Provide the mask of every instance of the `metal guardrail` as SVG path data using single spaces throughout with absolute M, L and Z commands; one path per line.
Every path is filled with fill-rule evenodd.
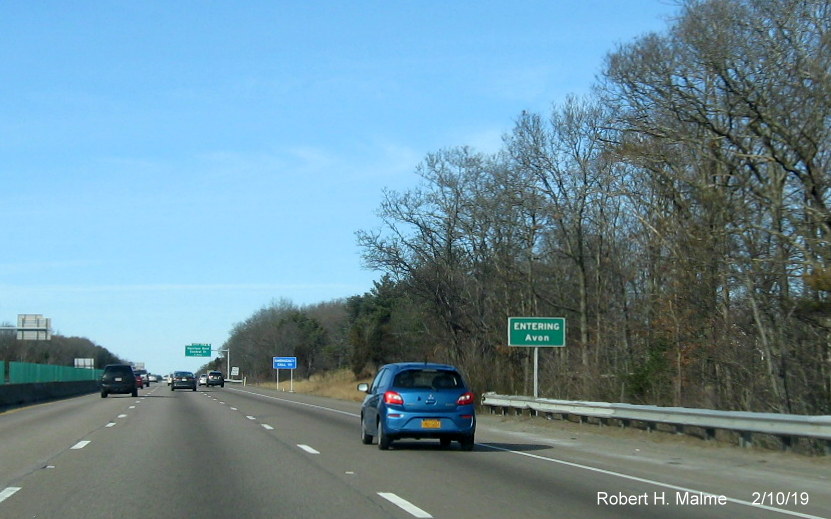
M 739 434 L 739 444 L 746 447 L 752 446 L 752 434 L 764 434 L 779 437 L 784 449 L 790 449 L 793 438 L 807 438 L 824 441 L 826 455 L 831 455 L 831 415 L 821 416 L 792 415 L 771 413 L 737 412 L 675 407 L 664 407 L 616 403 L 572 401 L 501 395 L 493 393 L 484 393 L 482 404 L 493 411 L 499 408 L 504 415 L 509 408 L 517 414 L 527 411 L 534 415 L 569 417 L 576 416 L 582 422 L 589 418 L 597 419 L 601 424 L 608 425 L 612 420 L 625 427 L 634 422 L 643 423 L 648 430 L 654 430 L 659 423 L 673 425 L 677 434 L 685 434 L 685 427 L 695 427 L 703 430 L 706 439 L 714 439 L 716 430 L 729 430 Z

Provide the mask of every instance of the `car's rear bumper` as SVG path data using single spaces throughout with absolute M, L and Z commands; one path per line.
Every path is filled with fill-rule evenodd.
M 125 384 L 113 383 L 108 383 L 106 384 L 101 384 L 100 389 L 108 393 L 131 393 L 139 387 L 138 385 Z
M 428 415 L 417 413 L 402 413 L 391 411 L 386 415 L 384 432 L 390 436 L 401 438 L 405 437 L 420 438 L 464 437 L 475 434 L 476 422 L 475 416 L 471 413 L 458 414 Z

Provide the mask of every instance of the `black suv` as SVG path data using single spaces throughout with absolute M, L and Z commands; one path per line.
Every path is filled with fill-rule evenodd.
M 224 388 L 224 377 L 220 371 L 210 371 L 207 375 L 206 385 L 210 387 L 210 386 L 214 386 L 218 385 Z
M 127 364 L 111 364 L 106 366 L 100 380 L 101 397 L 105 398 L 111 393 L 130 394 L 134 397 L 138 397 L 138 386 L 135 373 L 132 366 Z

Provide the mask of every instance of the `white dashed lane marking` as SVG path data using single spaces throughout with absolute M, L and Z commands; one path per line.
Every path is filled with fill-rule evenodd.
M 70 448 L 72 449 L 77 450 L 82 449 L 92 442 L 88 441 L 80 441 Z
M 0 502 L 2 502 L 13 495 L 14 494 L 22 488 L 19 487 L 8 487 L 1 491 L 0 492 Z
M 311 454 L 320 454 L 320 452 L 311 447 L 307 445 L 301 444 L 296 445 L 301 449 Z
M 273 430 L 275 429 L 271 426 L 267 424 L 261 424 L 264 429 L 269 430 Z
M 393 493 L 382 492 L 378 492 L 378 495 L 392 503 L 417 518 L 424 519 L 428 519 L 433 517 L 432 515 Z

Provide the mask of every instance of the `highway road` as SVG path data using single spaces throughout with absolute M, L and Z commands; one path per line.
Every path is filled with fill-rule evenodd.
M 72 519 L 173 517 L 296 518 L 632 518 L 831 518 L 831 461 L 788 454 L 749 452 L 734 448 L 700 448 L 679 443 L 534 425 L 481 414 L 473 452 L 440 448 L 437 441 L 400 441 L 389 452 L 360 444 L 357 403 L 241 386 L 172 392 L 161 383 L 140 391 L 138 398 L 115 394 L 106 399 L 90 395 L 0 413 L 0 518 L 49 518 Z

